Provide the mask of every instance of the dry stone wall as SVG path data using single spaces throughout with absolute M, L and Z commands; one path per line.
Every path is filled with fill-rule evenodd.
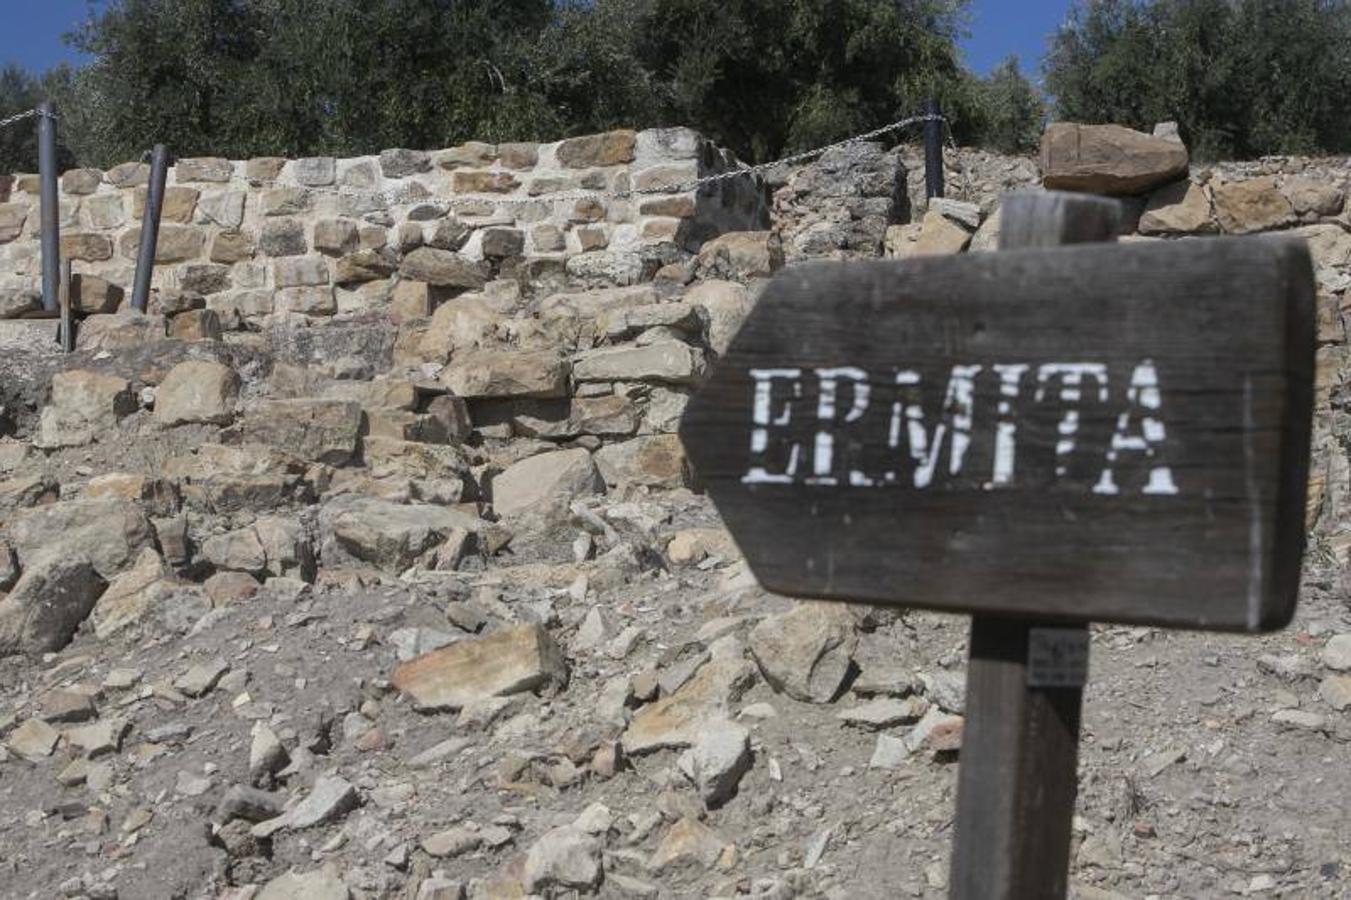
M 199 294 L 226 330 L 256 323 L 273 312 L 326 317 L 340 312 L 387 311 L 396 316 L 429 315 L 436 300 L 507 275 L 525 283 L 550 275 L 633 284 L 719 233 L 766 227 L 768 207 L 756 181 L 742 177 L 693 190 L 691 182 L 736 166 L 735 159 L 686 128 L 610 132 L 544 144 L 474 142 L 435 152 L 397 149 L 362 158 L 179 159 L 169 172 L 153 282 L 161 293 Z M 74 262 L 76 307 L 85 314 L 114 312 L 131 287 L 150 168 L 134 161 L 107 170 L 76 169 L 60 177 L 61 256 Z M 0 180 L 0 319 L 31 315 L 38 308 L 39 264 L 38 177 L 24 173 Z

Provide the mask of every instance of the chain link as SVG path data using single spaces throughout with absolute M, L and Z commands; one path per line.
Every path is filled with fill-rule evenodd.
M 30 118 L 39 117 L 45 117 L 55 121 L 59 120 L 57 115 L 38 108 L 33 108 L 0 120 L 0 129 L 7 127 Z
M 37 109 L 31 109 L 8 117 L 0 120 L 0 129 L 7 127 L 30 118 L 36 117 L 39 113 Z
M 391 206 L 425 204 L 433 206 L 503 206 L 574 202 L 590 200 L 623 199 L 640 196 L 679 194 L 698 191 L 705 186 L 745 176 L 754 177 L 772 169 L 799 164 L 832 151 L 875 139 L 889 133 L 922 122 L 947 120 L 941 115 L 925 114 L 905 118 L 865 133 L 777 160 L 704 176 L 692 181 L 650 188 L 615 191 L 589 190 L 556 191 L 525 197 L 510 197 L 494 194 L 460 194 L 453 197 L 426 197 L 411 187 L 383 191 L 291 184 L 264 178 L 232 178 L 231 182 L 253 188 L 266 187 L 290 188 L 303 192 L 379 201 Z

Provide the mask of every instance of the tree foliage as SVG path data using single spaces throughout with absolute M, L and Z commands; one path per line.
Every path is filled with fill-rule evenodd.
M 17 70 L 0 83 L 0 100 L 22 108 L 40 94 L 54 98 L 62 109 L 62 139 L 80 162 L 99 166 L 139 157 L 156 142 L 181 155 L 359 155 L 397 146 L 431 148 L 467 141 L 545 139 L 618 127 L 690 125 L 756 162 L 833 141 L 917 112 L 924 97 L 940 98 L 957 139 L 1024 148 L 1041 119 L 1035 90 L 1011 67 L 982 82 L 963 69 L 957 46 L 969 0 L 293 0 L 91 0 L 91 17 L 68 41 L 91 58 L 89 65 L 53 72 L 41 86 Z M 31 147 L 1 145 L 0 166 L 31 167 Z
M 980 97 L 977 105 L 981 119 L 977 128 L 984 145 L 1008 154 L 1028 153 L 1037 150 L 1047 114 L 1046 104 L 1038 90 L 1022 73 L 1017 56 L 1009 56 L 980 83 Z
M 1175 119 L 1193 151 L 1203 157 L 1240 157 L 1276 153 L 1336 152 L 1351 149 L 1351 118 L 1345 113 L 1351 90 L 1351 1 L 1332 0 L 1078 0 L 1066 25 L 1056 33 L 1046 60 L 1046 85 L 1060 118 L 1086 122 L 1114 122 L 1144 129 L 1161 120 Z

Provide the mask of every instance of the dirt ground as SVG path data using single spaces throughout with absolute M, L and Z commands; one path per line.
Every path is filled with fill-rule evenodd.
M 300 599 L 265 595 L 221 611 L 167 613 L 138 632 L 101 643 L 88 634 L 47 660 L 0 659 L 0 733 L 10 732 L 54 686 L 83 687 L 94 693 L 100 719 L 128 722 L 119 750 L 97 758 L 99 784 L 61 784 L 79 753 L 66 745 L 34 763 L 11 753 L 0 765 L 0 896 L 212 897 L 283 874 L 333 864 L 355 897 L 414 897 L 427 874 L 439 870 L 478 897 L 510 896 L 497 882 L 542 834 L 603 803 L 615 820 L 604 836 L 602 896 L 939 897 L 946 895 L 958 763 L 951 754 L 915 753 L 894 769 L 870 768 L 878 733 L 841 722 L 838 713 L 863 702 L 852 689 L 831 703 L 804 703 L 777 692 L 761 676 L 730 711 L 750 733 L 754 762 L 725 806 L 707 811 L 679 771 L 676 749 L 634 757 L 612 777 L 558 775 L 560 764 L 621 730 L 600 716 L 607 684 L 619 675 L 667 675 L 695 663 L 716 634 L 742 640 L 757 621 L 790 605 L 749 586 L 740 560 L 714 557 L 686 567 L 647 562 L 626 569 L 623 582 L 577 600 L 540 573 L 567 570 L 573 530 L 561 529 L 480 571 L 410 583 L 371 572 L 326 572 Z M 1351 893 L 1351 717 L 1320 697 L 1322 647 L 1332 634 L 1351 631 L 1351 609 L 1334 578 L 1319 576 L 1316 557 L 1295 622 L 1284 632 L 1258 638 L 1113 627 L 1095 628 L 1086 694 L 1072 876 L 1075 895 L 1087 898 L 1251 896 L 1344 897 Z M 487 590 L 519 621 L 542 620 L 570 653 L 568 686 L 550 696 L 516 695 L 486 725 L 447 713 L 418 713 L 387 681 L 397 660 L 389 636 L 406 628 L 448 629 L 444 605 Z M 250 729 L 265 721 L 287 742 L 316 747 L 305 765 L 271 786 L 294 802 L 319 776 L 337 774 L 355 786 L 361 805 L 319 826 L 276 834 L 266 847 L 224 849 L 212 833 L 213 813 L 228 786 L 249 783 Z M 962 674 L 968 625 L 963 617 L 903 612 L 871 617 L 854 658 L 860 682 L 913 681 L 929 702 L 960 712 L 961 698 L 924 688 L 922 676 Z M 718 524 L 708 500 L 680 491 L 598 506 L 632 541 L 660 548 L 677 529 Z M 653 872 L 646 863 L 672 823 L 688 813 L 700 818 L 736 850 L 713 866 L 684 865 Z M 509 839 L 448 859 L 430 857 L 419 846 L 431 834 L 465 823 L 506 827 Z M 640 631 L 626 655 L 575 648 L 576 636 L 593 607 L 613 619 L 607 637 L 632 624 Z M 168 685 L 193 664 L 212 658 L 230 669 L 211 692 L 192 700 Z M 410 765 L 415 755 L 452 737 L 464 745 L 431 766 Z M 139 676 L 130 687 L 104 687 L 114 668 Z M 374 725 L 382 736 L 375 746 L 357 739 Z M 911 726 L 898 724 L 879 733 L 900 736 Z

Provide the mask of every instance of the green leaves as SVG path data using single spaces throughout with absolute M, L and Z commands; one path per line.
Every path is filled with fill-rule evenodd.
M 1341 0 L 1164 0 L 1080 0 L 1066 25 L 1056 34 L 1046 61 L 1046 86 L 1055 97 L 1058 117 L 1083 122 L 1113 122 L 1147 130 L 1157 121 L 1176 119 L 1194 155 L 1203 158 L 1252 157 L 1274 153 L 1336 152 L 1351 149 L 1351 121 L 1345 116 L 1346 98 L 1351 92 L 1351 3 Z

